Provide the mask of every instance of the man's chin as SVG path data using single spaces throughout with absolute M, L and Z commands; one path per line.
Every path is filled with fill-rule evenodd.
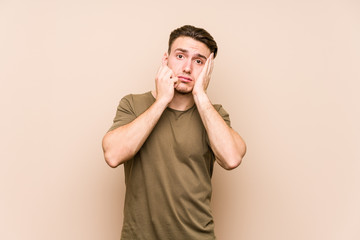
M 185 95 L 190 94 L 192 94 L 192 89 L 180 89 L 182 88 L 179 89 L 175 88 L 175 92 L 179 94 Z

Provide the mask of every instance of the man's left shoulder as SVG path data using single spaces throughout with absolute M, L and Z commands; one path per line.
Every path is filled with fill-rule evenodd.
M 223 108 L 222 104 L 212 104 L 214 108 L 218 111 Z
M 229 113 L 223 108 L 222 104 L 213 104 L 213 106 L 215 109 L 225 121 L 228 125 L 229 126 L 231 126 L 231 123 Z
M 216 111 L 220 113 L 221 112 L 226 112 L 227 114 L 227 112 L 224 108 L 222 104 L 212 104 Z

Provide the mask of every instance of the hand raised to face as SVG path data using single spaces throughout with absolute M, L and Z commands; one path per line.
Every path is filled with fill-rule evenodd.
M 164 100 L 167 104 L 170 103 L 174 96 L 174 89 L 178 83 L 178 79 L 174 73 L 167 65 L 168 58 L 168 54 L 166 52 L 162 58 L 162 62 L 155 79 L 156 89 L 156 99 L 159 100 Z
M 206 90 L 209 84 L 214 65 L 214 55 L 212 52 L 209 57 L 208 57 L 204 66 L 201 72 L 195 82 L 195 84 L 192 92 L 194 96 L 195 95 L 197 94 L 206 92 Z

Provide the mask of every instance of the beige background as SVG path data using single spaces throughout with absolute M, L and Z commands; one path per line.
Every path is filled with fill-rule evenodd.
M 104 163 L 101 147 L 101 138 L 110 126 L 119 100 L 124 94 L 145 92 L 153 88 L 155 76 L 171 30 L 187 23 L 206 28 L 217 40 L 219 49 L 209 93 L 213 103 L 222 103 L 230 114 L 233 127 L 247 140 L 248 152 L 240 167 L 229 172 L 216 166 L 213 179 L 213 209 L 218 240 L 351 240 L 360 239 L 360 143 L 360 96 L 360 2 L 355 0 L 307 0 L 287 1 L 283 0 L 193 1 L 156 1 L 74 0 L 34 1 L 15 0 L 0 0 L 0 102 L 1 106 L 0 239 L 9 240 L 29 239 L 80 240 L 120 239 L 124 193 L 123 168 L 112 169 Z

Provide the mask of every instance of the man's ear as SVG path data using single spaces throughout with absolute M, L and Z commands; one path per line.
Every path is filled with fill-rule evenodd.
M 162 61 L 163 65 L 167 65 L 168 61 L 168 54 L 166 51 L 163 56 L 163 57 Z

